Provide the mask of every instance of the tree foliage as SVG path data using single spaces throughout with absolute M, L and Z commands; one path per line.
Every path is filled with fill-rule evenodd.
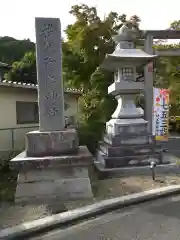
M 113 74 L 102 70 L 99 67 L 107 53 L 112 53 L 115 47 L 113 39 L 112 40 L 113 35 L 117 34 L 117 30 L 122 26 L 122 23 L 126 21 L 126 14 L 119 15 L 115 12 L 111 12 L 102 20 L 98 15 L 95 7 L 89 7 L 83 4 L 84 5 L 78 5 L 72 6 L 70 13 L 74 16 L 76 20 L 74 24 L 68 26 L 65 31 L 67 39 L 66 43 L 66 54 L 64 51 L 64 61 L 63 66 L 66 82 L 70 82 L 70 84 L 76 87 L 81 87 L 84 91 L 81 103 L 80 135 L 81 142 L 87 145 L 90 150 L 94 152 L 98 145 L 98 141 L 101 139 L 105 125 L 105 122 L 109 119 L 117 104 L 115 100 L 107 93 L 108 86 L 113 82 Z M 139 19 L 136 15 L 135 17 L 139 22 Z
M 7 79 L 11 81 L 15 81 L 19 82 L 30 83 L 36 84 L 37 80 L 36 65 L 36 59 L 35 52 L 27 52 L 20 61 L 17 61 L 12 64 L 12 69 L 6 74 L 5 75 L 5 79 Z
M 18 40 L 11 37 L 4 36 L 6 37 L 0 37 L 0 61 L 3 62 L 7 63 L 11 65 L 13 62 L 18 61 L 23 57 L 25 53 L 30 51 L 34 51 L 35 47 L 35 44 L 28 39 L 24 40 Z
M 37 79 L 36 60 L 36 54 L 34 49 L 33 47 L 33 51 L 25 51 L 24 56 L 23 54 L 22 58 L 17 61 L 14 61 L 12 65 L 12 69 L 7 73 L 5 74 L 4 78 L 10 81 L 17 82 L 27 83 L 31 83 L 35 84 L 37 83 Z M 66 54 L 63 54 L 63 56 L 67 54 L 67 50 L 66 43 L 65 44 L 63 40 L 62 44 L 63 52 Z M 66 83 L 65 81 L 65 85 L 67 85 Z
M 170 25 L 170 29 L 173 30 L 180 30 L 180 20 L 175 20 L 177 21 L 173 21 Z
M 126 21 L 126 15 L 124 14 L 120 16 L 114 12 L 110 12 L 102 21 L 100 18 L 95 7 L 89 7 L 83 4 L 84 5 L 78 5 L 72 6 L 70 13 L 74 16 L 76 20 L 74 24 L 69 25 L 65 31 L 67 39 L 66 46 L 68 50 L 64 56 L 64 70 L 66 74 L 65 78 L 72 82 L 73 85 L 80 86 L 84 89 L 92 88 L 90 80 L 90 76 L 93 74 L 96 69 L 102 62 L 104 58 L 107 53 L 111 53 L 114 49 L 114 43 L 111 37 L 116 34 L 118 29 L 123 24 L 121 23 Z
M 170 114 L 175 115 L 179 115 L 180 109 L 180 57 L 178 56 L 173 56 L 171 57 L 161 57 L 157 59 L 155 64 L 156 70 L 156 75 L 154 79 L 154 86 L 162 88 L 166 88 L 170 90 L 170 101 L 171 107 Z M 155 46 L 155 48 L 160 49 L 180 49 L 180 43 L 175 43 L 177 44 L 159 44 Z M 171 28 L 172 30 L 172 26 L 177 26 L 176 22 L 180 22 L 180 21 L 176 21 L 171 24 Z M 175 29 L 180 31 L 180 28 Z
M 170 113 L 172 115 L 179 115 L 180 113 L 180 57 L 178 56 L 174 56 L 170 57 L 160 57 L 155 60 L 155 69 L 154 86 L 160 88 L 166 88 L 170 90 L 170 102 L 171 106 Z M 162 40 L 157 40 L 154 45 L 154 48 L 159 50 L 162 49 L 180 49 L 180 43 L 170 44 L 166 41 Z M 174 30 L 180 30 L 180 20 L 171 23 L 169 29 Z M 142 107 L 144 101 L 143 96 L 141 99 L 141 105 Z

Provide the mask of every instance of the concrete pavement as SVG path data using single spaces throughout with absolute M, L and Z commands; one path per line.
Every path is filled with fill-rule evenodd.
M 85 240 L 131 240 L 129 239 L 138 240 L 180 240 L 180 195 L 174 196 L 165 198 L 136 205 L 112 212 L 104 215 L 71 227 L 67 229 L 58 230 L 50 232 L 46 235 L 45 235 L 31 239 L 38 240 L 42 239 L 45 240 L 56 240 L 54 239 L 63 240 L 80 240 L 78 239 Z

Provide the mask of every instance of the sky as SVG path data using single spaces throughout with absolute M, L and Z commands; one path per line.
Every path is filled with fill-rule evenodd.
M 0 4 L 1 8 L 0 21 L 0 36 L 10 36 L 19 39 L 25 39 L 29 38 L 33 41 L 35 41 L 35 26 L 34 28 L 35 17 L 53 17 L 60 18 L 62 27 L 62 30 L 65 29 L 68 24 L 73 23 L 74 19 L 69 13 L 72 5 L 79 4 L 83 3 L 88 5 L 97 7 L 99 15 L 102 17 L 107 14 L 111 11 L 115 11 L 121 14 L 127 14 L 127 16 L 138 15 L 142 21 L 140 27 L 142 29 L 151 29 L 155 30 L 168 28 L 171 22 L 180 19 L 180 1 L 178 0 L 164 1 L 166 0 L 86 0 L 82 1 L 76 0 L 1 0 Z

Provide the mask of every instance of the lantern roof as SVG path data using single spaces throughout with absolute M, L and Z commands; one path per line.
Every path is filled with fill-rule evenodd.
M 147 53 L 140 49 L 133 48 L 134 46 L 134 42 L 139 36 L 140 31 L 139 31 L 136 20 L 135 18 L 131 18 L 128 22 L 127 20 L 119 30 L 117 35 L 113 37 L 113 38 L 117 45 L 115 51 L 111 54 L 107 54 L 103 62 L 100 66 L 102 68 L 111 71 L 116 71 L 118 67 L 119 68 L 127 67 L 136 67 L 146 65 L 150 62 L 155 58 L 158 56 L 156 55 L 152 55 Z
M 153 60 L 153 59 L 157 57 L 157 55 L 152 55 L 147 53 L 140 49 L 117 49 L 111 54 L 107 54 L 103 62 L 100 66 L 102 68 L 107 70 L 112 71 L 116 70 L 117 68 L 121 68 L 125 66 L 136 67 L 146 65 Z

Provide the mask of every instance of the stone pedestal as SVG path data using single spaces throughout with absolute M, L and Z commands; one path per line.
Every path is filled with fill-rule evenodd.
M 148 122 L 142 118 L 143 113 L 142 109 L 139 109 L 135 106 L 132 95 L 124 96 L 124 95 L 120 97 L 119 94 L 117 98 L 118 102 L 118 105 L 110 121 L 106 123 L 106 133 L 103 140 L 100 145 L 99 152 L 98 150 L 95 163 L 98 167 L 108 169 L 124 167 L 125 166 L 135 166 L 139 165 L 148 164 L 154 158 L 159 158 L 160 155 L 156 153 L 155 146 L 155 142 L 154 138 L 148 131 Z M 116 87 L 114 91 L 119 91 Z
M 143 83 L 136 83 L 126 82 L 122 80 L 121 82 L 116 82 L 111 85 L 108 89 L 108 93 L 114 95 L 117 100 L 118 104 L 116 110 L 112 115 L 112 119 L 106 123 L 106 133 L 103 140 L 100 144 L 100 147 L 97 153 L 95 164 L 99 170 L 110 169 L 131 166 L 135 166 L 140 165 L 149 164 L 153 157 L 160 160 L 160 154 L 156 153 L 154 137 L 149 133 L 148 128 L 148 121 L 143 119 L 144 112 L 141 108 L 137 108 L 134 101 L 135 97 L 135 94 L 143 90 Z
M 27 133 L 26 138 L 26 140 L 27 156 L 31 157 L 36 156 L 34 157 L 49 156 L 57 156 L 61 154 L 72 153 L 77 153 L 79 144 L 77 131 L 74 129 L 65 129 L 67 130 L 57 131 L 49 131 L 51 132 L 45 131 L 47 132 L 34 131 Z
M 117 119 L 119 120 L 112 119 L 106 124 L 107 128 L 106 134 L 104 137 L 104 141 L 100 144 L 100 148 L 97 153 L 96 162 L 100 163 L 103 168 L 116 168 L 126 166 L 131 166 L 136 165 L 143 164 L 143 160 L 148 160 L 148 158 L 153 157 L 157 158 L 157 155 L 155 151 L 155 143 L 153 135 L 148 134 L 147 127 L 148 122 L 143 119 Z
M 144 135 L 139 136 L 137 135 L 131 135 L 131 138 L 130 136 L 126 137 L 119 137 L 121 136 L 113 137 L 107 136 L 104 138 L 104 142 L 100 145 L 100 150 L 98 151 L 96 161 L 101 164 L 103 168 L 116 168 L 128 166 L 133 166 L 148 164 L 147 162 L 149 158 L 157 158 L 158 155 L 155 152 L 155 148 L 153 138 L 152 136 Z M 143 160 L 147 161 L 143 164 Z
M 92 198 L 93 196 L 91 188 L 91 185 L 88 173 L 88 169 L 92 163 L 92 156 L 88 150 L 86 146 L 79 146 L 76 153 L 70 154 L 68 153 L 57 156 L 35 157 L 28 157 L 26 151 L 23 152 L 11 160 L 11 167 L 19 170 L 19 172 L 15 197 L 15 203 L 32 204 L 56 204 L 58 200 L 60 202 L 70 200 Z

